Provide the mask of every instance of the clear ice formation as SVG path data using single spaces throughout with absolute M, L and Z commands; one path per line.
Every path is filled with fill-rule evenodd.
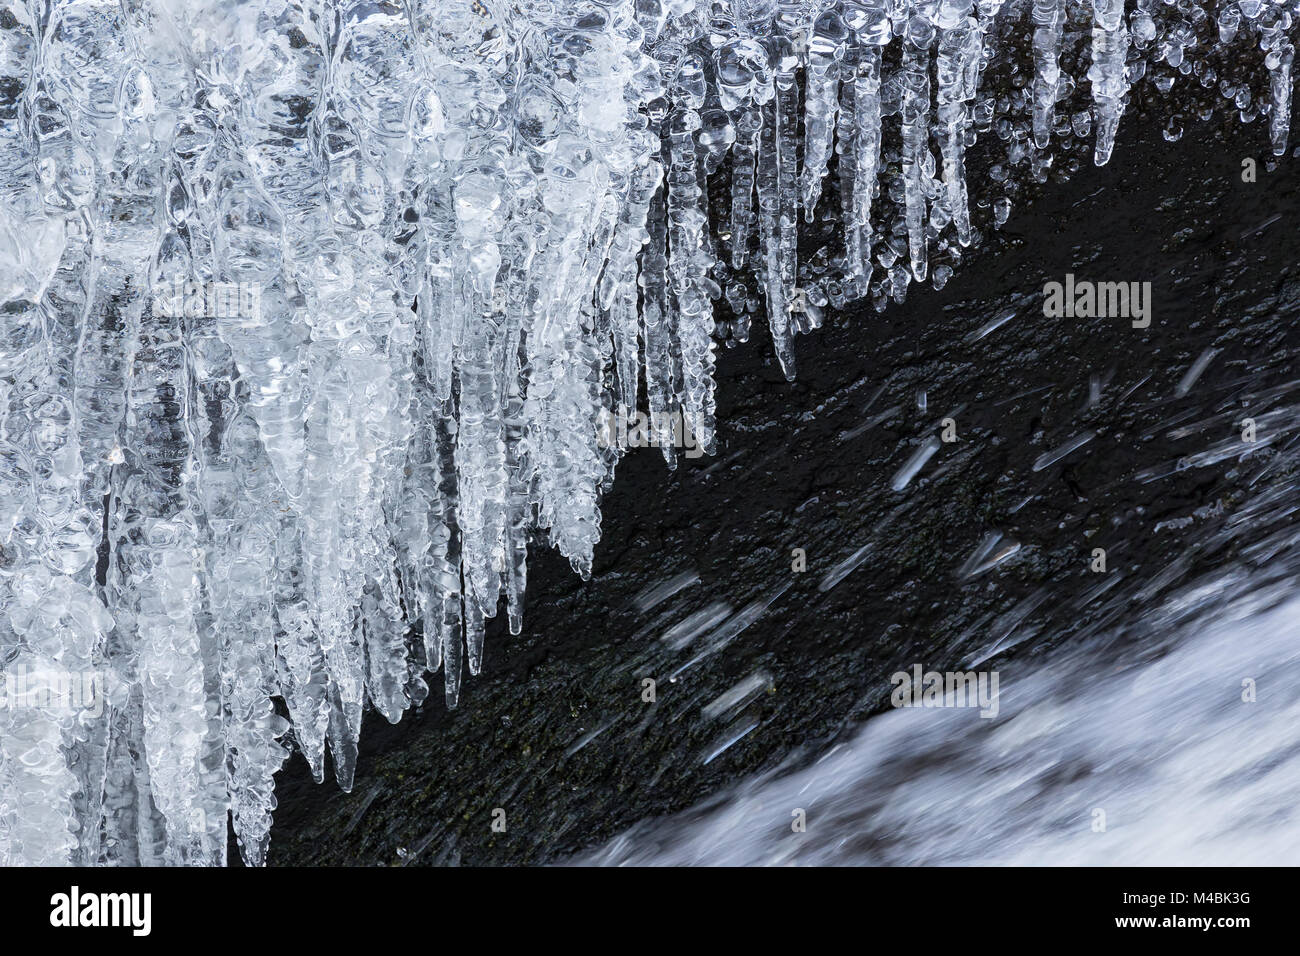
M 943 286 L 982 229 L 1004 222 L 1015 190 L 1091 145 L 1096 163 L 1108 161 L 1131 88 L 1195 84 L 1218 91 L 1246 121 L 1266 116 L 1274 154 L 1287 151 L 1297 0 L 1091 0 L 547 0 L 0 0 L 0 668 L 0 864 L 224 864 L 229 817 L 247 862 L 265 861 L 277 771 L 294 745 L 323 780 L 327 746 L 339 785 L 351 787 L 363 711 L 370 705 L 392 722 L 428 695 L 423 674 L 442 670 L 447 704 L 482 663 L 484 626 L 504 596 L 511 632 L 520 630 L 528 541 L 542 534 L 587 577 L 600 531 L 599 500 L 624 449 L 597 440 L 600 414 L 644 407 L 671 466 L 670 421 L 682 419 L 706 451 L 715 447 L 714 344 L 746 341 L 752 313 L 766 313 L 777 360 L 794 376 L 793 335 L 818 325 L 824 307 L 866 297 L 881 309 L 916 280 Z M 833 225 L 816 254 L 799 261 L 800 207 L 805 221 Z

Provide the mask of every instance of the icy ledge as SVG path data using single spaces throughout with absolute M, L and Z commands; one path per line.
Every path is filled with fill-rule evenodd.
M 519 632 L 528 537 L 539 530 L 586 576 L 600 531 L 598 501 L 626 444 L 646 438 L 609 421 L 640 405 L 671 464 L 673 433 L 714 448 L 714 341 L 744 342 L 752 313 L 766 312 L 779 362 L 793 376 L 792 335 L 817 324 L 822 308 L 869 295 L 880 308 L 916 280 L 944 284 L 982 228 L 1005 221 L 1017 183 L 1044 179 L 1089 141 L 1096 162 L 1107 162 L 1132 84 L 1194 84 L 1219 92 L 1247 120 L 1267 115 L 1274 154 L 1286 152 L 1297 3 L 1029 2 L 571 2 L 0 0 L 0 668 L 0 863 L 223 864 L 229 813 L 246 861 L 263 862 L 288 732 L 322 780 L 328 744 L 339 784 L 351 786 L 363 709 L 370 703 L 392 722 L 428 695 L 423 672 L 443 669 L 446 700 L 454 706 L 463 669 L 480 670 L 484 628 L 504 593 L 512 631 Z M 832 231 L 806 263 L 797 259 L 799 214 Z M 977 184 L 967 184 L 966 152 L 978 140 L 991 157 Z

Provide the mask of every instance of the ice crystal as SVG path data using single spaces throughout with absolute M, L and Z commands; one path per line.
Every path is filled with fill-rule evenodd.
M 1104 164 L 1135 83 L 1162 93 L 1178 82 L 1216 91 L 1248 120 L 1266 114 L 1274 153 L 1287 151 L 1296 0 L 1199 5 L 1189 0 L 842 0 L 515 0 L 0 0 L 0 663 L 7 683 L 0 718 L 0 863 L 224 863 L 229 818 L 247 862 L 265 860 L 277 772 L 292 744 L 323 780 L 327 747 L 340 785 L 350 787 L 364 709 L 394 720 L 427 696 L 424 674 L 441 670 L 447 704 L 484 661 L 484 623 L 504 602 L 511 632 L 520 632 L 529 538 L 542 534 L 587 577 L 600 531 L 599 500 L 624 449 L 601 442 L 599 421 L 645 408 L 655 444 L 674 462 L 673 421 L 708 451 L 715 447 L 714 344 L 746 341 L 752 313 L 765 313 L 778 362 L 794 376 L 793 335 L 817 325 L 827 305 L 903 298 L 911 281 L 946 282 L 980 232 L 1003 222 L 1018 188 L 1087 148 Z M 801 263 L 800 220 L 833 226 Z

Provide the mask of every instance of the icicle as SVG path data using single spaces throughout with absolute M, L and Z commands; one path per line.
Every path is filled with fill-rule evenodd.
M 844 81 L 841 85 L 836 134 L 836 146 L 841 214 L 843 225 L 843 240 L 845 252 L 844 267 L 847 276 L 860 276 L 865 268 L 870 269 L 869 255 L 864 257 L 862 249 L 863 231 L 858 218 L 858 195 L 856 153 L 858 144 L 855 92 L 861 52 L 855 41 L 851 42 L 846 51 L 843 65 Z
M 703 238 L 708 223 L 700 206 L 700 171 L 694 142 L 700 121 L 696 108 L 702 104 L 704 83 L 703 63 L 691 55 L 680 62 L 673 86 L 682 103 L 668 118 L 667 136 L 669 144 L 668 203 L 670 248 L 669 277 L 676 299 L 683 393 L 682 409 L 687 425 L 702 448 L 711 452 L 714 442 L 713 315 L 708 276 L 711 263 Z
M 848 32 L 837 10 L 827 10 L 815 21 L 810 45 L 808 71 L 808 96 L 805 113 L 806 139 L 802 186 L 805 220 L 812 223 L 831 151 L 837 122 L 840 63 L 844 56 Z
M 909 32 L 903 55 L 903 123 L 904 177 L 906 217 L 912 273 L 917 281 L 924 281 L 928 272 L 928 256 L 925 229 L 927 215 L 924 182 L 924 162 L 928 152 L 930 106 L 929 47 L 934 28 L 914 18 L 909 25 Z
M 1036 146 L 1040 149 L 1046 149 L 1050 141 L 1060 77 L 1058 58 L 1064 19 L 1064 0 L 1033 0 L 1032 17 L 1035 27 L 1033 42 L 1035 73 L 1033 91 L 1033 133 Z
M 961 246 L 969 246 L 972 240 L 972 230 L 968 203 L 964 154 L 968 116 L 967 103 L 975 97 L 980 51 L 980 36 L 976 21 L 969 17 L 972 0 L 947 0 L 940 8 L 940 30 L 938 64 L 938 116 L 942 134 L 941 147 L 949 209 Z
M 620 407 L 629 411 L 636 409 L 639 386 L 639 347 L 640 317 L 637 307 L 637 256 L 649 238 L 647 223 L 650 204 L 660 179 L 660 170 L 657 164 L 648 164 L 637 171 L 629 185 L 629 192 L 602 281 L 600 296 L 600 306 L 609 312 L 614 341 Z
M 1123 22 L 1124 0 L 1093 0 L 1094 22 L 1092 33 L 1092 62 L 1087 75 L 1091 82 L 1095 109 L 1096 134 L 1094 160 L 1097 166 L 1105 165 L 1110 159 L 1128 85 L 1125 76 L 1125 66 L 1128 44 L 1128 34 Z
M 652 200 L 648 216 L 649 243 L 643 259 L 641 281 L 644 295 L 643 316 L 647 402 L 652 424 L 671 420 L 677 408 L 676 313 L 669 308 L 667 270 L 668 214 L 665 182 Z M 670 469 L 675 468 L 676 461 L 672 442 L 663 442 L 660 446 Z M 655 430 L 656 441 L 662 438 L 662 431 Z
M 779 105 L 771 100 L 764 108 L 764 120 L 760 135 L 757 185 L 767 311 L 775 352 L 787 379 L 793 378 L 793 347 L 790 323 L 790 295 L 793 291 L 784 283 L 780 194 Z
M 500 570 L 504 565 L 504 541 L 507 487 L 506 452 L 499 401 L 498 340 L 500 332 L 492 315 L 477 316 L 460 356 L 459 389 L 459 411 L 456 452 L 456 469 L 459 476 L 457 518 L 462 540 L 462 564 L 467 598 L 483 616 L 495 616 L 500 589 Z
M 714 53 L 714 70 L 720 105 L 736 115 L 736 138 L 731 157 L 732 176 L 731 205 L 729 223 L 732 267 L 738 270 L 744 267 L 747 260 L 755 223 L 753 202 L 756 160 L 762 119 L 761 107 L 772 95 L 766 50 L 752 38 L 740 37 L 724 44 Z
M 1270 51 L 1266 58 L 1270 69 L 1271 108 L 1269 126 L 1273 154 L 1282 157 L 1286 152 L 1291 117 L 1292 71 L 1294 56 L 1294 45 L 1282 36 L 1274 50 Z
M 737 140 L 733 154 L 730 228 L 732 253 L 731 264 L 734 269 L 742 269 L 746 264 L 755 220 L 753 209 L 753 197 L 756 179 L 755 165 L 762 120 L 762 110 L 751 106 L 742 113 L 737 124 Z
M 881 46 L 874 44 L 862 48 L 853 94 L 854 119 L 853 214 L 850 227 L 856 234 L 854 241 L 860 251 L 863 275 L 869 279 L 872 273 L 871 254 L 874 237 L 871 224 L 873 199 L 876 188 L 882 136 L 880 87 Z M 872 35 L 888 38 L 888 21 L 884 21 L 884 30 Z
M 435 420 L 432 439 L 437 481 L 434 486 L 437 496 L 429 495 L 438 505 L 430 513 L 433 571 L 442 599 L 437 603 L 431 602 L 433 622 L 425 621 L 426 658 L 432 668 L 434 660 L 440 660 L 444 675 L 444 696 L 448 709 L 457 707 L 462 672 L 462 629 L 465 612 L 461 574 L 461 540 L 456 531 L 458 502 L 457 479 L 454 464 L 454 419 L 440 418 Z M 440 649 L 431 648 L 429 643 L 440 641 Z
M 773 57 L 775 68 L 777 176 L 775 195 L 780 299 L 787 311 L 794 306 L 797 278 L 797 231 L 799 198 L 797 173 L 798 159 L 799 92 L 797 73 L 800 62 L 799 50 L 804 46 L 804 38 L 790 29 L 779 41 Z M 778 359 L 788 380 L 793 380 L 795 372 L 792 341 L 793 325 L 788 311 L 783 316 L 769 316 L 774 324 L 773 336 Z M 706 451 L 712 452 L 712 444 L 702 444 Z

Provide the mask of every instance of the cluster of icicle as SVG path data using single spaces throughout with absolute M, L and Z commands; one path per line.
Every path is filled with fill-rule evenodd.
M 586 576 L 600 531 L 599 499 L 623 450 L 600 439 L 600 413 L 646 408 L 657 431 L 678 415 L 706 450 L 714 448 L 714 342 L 745 340 L 751 313 L 766 312 L 779 362 L 793 375 L 792 334 L 814 324 L 828 302 L 901 295 L 912 279 L 943 283 L 976 233 L 971 208 L 1005 219 L 1006 200 L 971 201 L 964 153 L 987 130 L 1005 145 L 992 183 L 1041 174 L 1060 148 L 1094 133 L 1096 162 L 1108 160 L 1130 84 L 1158 65 L 1159 82 L 1219 83 L 1243 114 L 1269 116 L 1276 153 L 1286 149 L 1295 4 L 1240 0 L 1209 11 L 1185 0 L 1032 0 L 820 0 L 0 0 L 0 669 L 0 863 L 223 864 L 229 816 L 247 862 L 264 862 L 274 804 L 273 777 L 294 745 L 323 779 L 327 745 L 339 784 L 351 786 L 364 708 L 394 721 L 428 695 L 423 675 L 443 669 L 448 704 L 482 663 L 484 627 L 503 595 L 512 632 L 519 632 L 529 536 L 542 534 Z M 1216 75 L 1208 55 L 1231 44 L 1266 63 L 1268 93 Z M 810 221 L 838 223 L 834 241 L 805 264 L 796 256 L 800 211 Z M 991 68 L 1022 59 L 1031 66 L 998 91 L 981 82 Z M 1074 87 L 1090 91 L 1091 107 L 1065 115 Z

